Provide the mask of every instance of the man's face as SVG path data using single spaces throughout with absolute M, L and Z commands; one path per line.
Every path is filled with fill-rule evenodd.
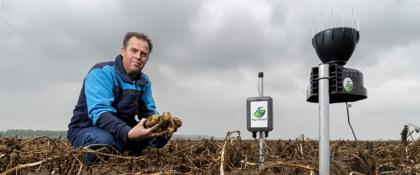
M 149 49 L 147 41 L 134 37 L 133 37 L 129 39 L 127 43 L 127 47 L 121 49 L 122 60 L 126 73 L 131 77 L 135 77 L 143 68 L 147 62 L 149 57 Z

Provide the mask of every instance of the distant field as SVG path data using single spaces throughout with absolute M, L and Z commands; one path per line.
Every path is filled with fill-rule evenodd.
M 45 130 L 41 130 L 21 129 L 9 129 L 5 131 L 0 131 L 0 137 L 5 137 L 26 138 L 30 138 L 43 136 L 47 136 L 50 138 L 56 138 L 67 139 L 67 131 L 63 130 L 59 131 Z M 221 139 L 223 138 L 218 138 L 205 135 L 184 135 L 174 134 L 171 139 L 187 139 L 194 140 L 209 139 L 213 138 L 214 139 Z
M 110 154 L 95 152 L 102 159 L 98 164 L 90 166 L 81 163 L 81 153 L 91 151 L 86 149 L 72 150 L 67 141 L 45 137 L 38 137 L 29 139 L 9 138 L 0 138 L 0 173 L 17 174 L 155 174 L 218 174 L 222 172 L 226 174 L 317 174 L 318 162 L 318 141 L 306 139 L 300 140 L 272 140 L 266 141 L 266 147 L 265 168 L 259 173 L 257 162 L 257 143 L 253 140 L 242 140 L 234 134 L 223 140 L 213 140 L 209 139 L 195 140 L 174 140 L 162 149 L 149 149 L 144 156 L 133 157 L 122 154 Z M 359 150 L 356 142 L 339 140 L 331 142 L 331 174 L 406 174 L 420 174 L 420 141 L 412 142 L 405 146 L 396 141 L 361 141 Z

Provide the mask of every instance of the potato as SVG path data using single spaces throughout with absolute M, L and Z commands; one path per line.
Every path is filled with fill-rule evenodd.
M 175 123 L 177 127 L 178 128 L 182 126 L 182 121 L 178 118 L 174 116 L 173 117 L 172 116 L 173 120 Z
M 165 123 L 169 122 L 170 119 L 171 121 L 171 114 L 168 112 L 163 112 L 162 117 L 164 122 L 167 122 Z
M 171 115 L 169 112 L 163 112 L 160 116 L 156 114 L 152 115 L 148 117 L 147 118 L 145 122 L 145 128 L 149 128 L 155 126 L 153 125 L 159 124 L 159 125 L 154 131 L 155 135 L 157 136 L 161 136 L 165 134 L 166 134 L 167 137 L 171 137 L 173 133 L 177 131 L 178 128 L 182 126 L 182 122 L 179 118 L 172 116 Z
M 145 128 L 149 128 L 152 127 L 162 121 L 160 120 L 162 119 L 159 115 L 155 114 L 150 116 L 146 119 L 145 124 Z

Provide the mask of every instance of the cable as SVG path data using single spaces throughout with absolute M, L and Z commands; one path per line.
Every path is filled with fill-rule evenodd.
M 356 143 L 357 145 L 357 146 L 359 157 L 361 157 L 361 160 L 363 164 L 361 165 L 363 165 L 367 168 L 370 164 L 367 160 L 367 156 L 364 152 L 356 136 L 352 126 L 350 122 L 349 107 L 351 107 L 351 105 L 346 102 L 346 106 L 347 114 L 348 123 L 350 127 Z
M 349 126 L 350 126 L 352 133 L 356 142 L 358 141 L 352 126 L 350 122 L 349 107 L 350 106 L 347 101 L 346 103 L 347 117 Z

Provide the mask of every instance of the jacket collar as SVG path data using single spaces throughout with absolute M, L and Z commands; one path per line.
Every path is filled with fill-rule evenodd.
M 116 57 L 115 62 L 115 67 L 116 73 L 120 76 L 123 81 L 129 83 L 133 83 L 133 81 L 138 85 L 143 85 L 143 86 L 147 84 L 147 81 L 144 76 L 142 72 L 141 72 L 133 79 L 130 78 L 126 72 L 123 65 L 122 59 L 122 55 L 120 54 Z

